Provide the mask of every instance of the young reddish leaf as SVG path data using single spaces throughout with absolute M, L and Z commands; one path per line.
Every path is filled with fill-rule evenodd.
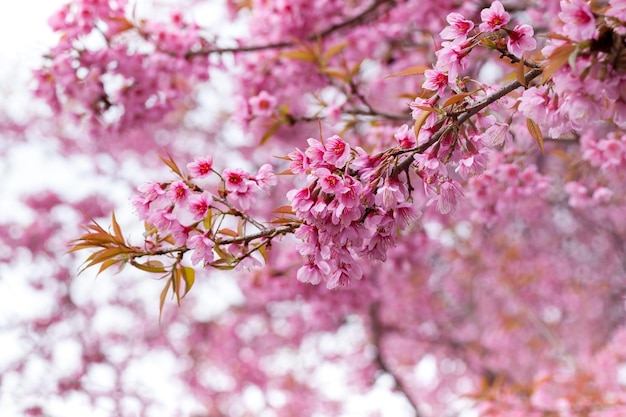
M 329 62 L 331 58 L 340 53 L 346 48 L 347 44 L 347 42 L 342 42 L 328 48 L 324 53 L 323 58 L 324 62 Z
M 576 47 L 570 44 L 568 44 L 557 47 L 548 58 L 548 63 L 544 66 L 542 76 L 542 83 L 544 83 L 552 77 L 552 75 L 566 63 L 567 63 L 571 54 L 575 51 Z
M 520 58 L 520 61 L 517 66 L 516 75 L 517 80 L 522 86 L 527 87 L 527 83 L 525 79 L 525 66 L 523 58 L 524 57 Z
M 166 272 L 166 270 L 163 265 L 162 262 L 156 260 L 152 260 L 145 263 L 133 263 L 132 265 L 137 268 L 144 271 L 154 273 L 161 273 Z
M 415 107 L 418 108 L 424 111 L 431 112 L 431 113 L 435 113 L 439 112 L 435 108 L 421 105 L 419 105 Z
M 320 73 L 340 80 L 345 82 L 349 79 L 344 69 L 337 67 L 328 67 L 320 69 Z
M 159 311 L 159 321 L 160 323 L 161 319 L 164 303 L 172 281 L 173 280 L 169 279 L 161 292 L 160 296 Z
M 278 130 L 282 125 L 284 123 L 280 120 L 278 120 L 270 124 L 268 129 L 262 136 L 259 144 L 264 145 Z
M 405 76 L 416 75 L 420 75 L 424 74 L 425 71 L 430 69 L 431 68 L 423 65 L 417 65 L 405 69 L 397 73 L 388 76 L 384 78 L 387 78 Z
M 125 241 L 124 237 L 123 237 L 121 229 L 116 219 L 115 214 L 116 213 L 112 212 L 112 224 L 114 232 L 114 236 L 118 239 L 119 242 L 123 244 Z
M 279 54 L 279 57 L 286 58 L 303 61 L 308 62 L 316 62 L 316 57 L 311 49 L 305 49 L 303 50 L 298 50 L 286 51 Z
M 295 212 L 294 212 L 292 207 L 287 205 L 286 206 L 282 206 L 274 210 L 275 213 L 277 213 L 295 215 Z
M 97 275 L 101 274 L 104 271 L 110 267 L 120 262 L 120 260 L 114 259 L 110 259 L 108 260 L 103 262 L 100 267 L 97 273 Z
M 292 224 L 294 223 L 294 219 L 293 218 L 279 217 L 279 218 L 269 221 L 269 223 L 274 224 Z
M 446 107 L 457 103 L 462 101 L 467 97 L 472 95 L 479 91 L 480 91 L 480 89 L 476 89 L 472 91 L 456 94 L 448 98 L 442 105 L 442 107 Z
M 234 237 L 238 237 L 239 235 L 237 232 L 229 228 L 222 228 L 216 233 Z
M 543 154 L 544 151 L 543 136 L 543 135 L 540 128 L 537 123 L 530 119 L 526 119 L 526 122 L 528 130 L 531 135 L 535 140 L 539 146 Z
M 161 161 L 165 163 L 175 174 L 181 178 L 183 178 L 183 176 L 179 168 L 171 156 L 171 155 L 168 154 L 168 159 L 165 159 L 165 158 L 161 156 L 159 157 Z
M 172 283 L 172 290 L 176 298 L 178 306 L 180 306 L 181 294 L 180 295 L 181 290 L 182 274 L 181 267 L 178 263 L 175 268 L 172 269 L 171 279 Z
M 216 244 L 213 249 L 218 255 L 221 259 L 215 261 L 210 265 L 213 265 L 217 263 L 224 263 L 229 264 L 233 261 L 233 256 L 227 253 L 223 250 L 219 244 Z
M 420 132 L 422 126 L 431 113 L 427 112 L 422 112 L 416 120 L 413 127 L 416 139 L 418 136 L 419 138 L 419 130 Z

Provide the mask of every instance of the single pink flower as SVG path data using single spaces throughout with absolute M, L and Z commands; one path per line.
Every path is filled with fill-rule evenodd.
M 328 169 L 324 168 L 318 168 L 315 172 L 315 174 L 319 179 L 321 189 L 324 193 L 337 195 L 348 191 L 348 189 L 344 183 L 343 179 L 339 176 L 331 173 Z
M 450 40 L 459 39 L 465 40 L 470 31 L 474 28 L 474 24 L 471 20 L 467 20 L 464 16 L 458 13 L 449 13 L 446 19 L 450 26 L 445 27 L 440 33 L 442 39 Z
M 609 2 L 610 8 L 607 10 L 606 15 L 612 17 L 622 21 L 622 22 L 626 21 L 626 0 L 610 0 Z
M 412 127 L 411 128 L 406 124 L 405 124 L 398 128 L 394 134 L 394 137 L 398 142 L 401 147 L 406 149 L 416 147 L 416 140 L 414 131 Z M 446 85 L 447 83 L 447 75 L 446 77 Z
M 235 192 L 244 193 L 248 190 L 249 186 L 249 174 L 244 171 L 240 169 L 228 169 L 223 171 L 222 176 L 224 180 L 225 184 L 225 189 L 230 192 Z
M 305 283 L 309 283 L 313 285 L 317 285 L 326 277 L 331 273 L 331 269 L 327 262 L 321 261 L 314 263 L 310 262 L 300 268 L 297 272 L 297 279 L 301 282 Z
M 210 155 L 203 158 L 199 157 L 194 158 L 194 162 L 187 164 L 187 168 L 190 173 L 191 177 L 196 178 L 203 178 L 211 174 L 212 171 L 213 159 Z
M 427 70 L 424 72 L 425 80 L 422 85 L 423 88 L 429 90 L 433 91 L 437 91 L 439 95 L 442 95 L 449 84 L 449 79 L 448 74 L 442 71 L 438 70 Z
M 499 1 L 494 1 L 489 8 L 486 8 L 481 11 L 481 20 L 482 22 L 479 26 L 479 30 L 483 32 L 494 32 L 504 27 L 510 20 L 510 16 L 505 10 L 501 2 Z
M 564 34 L 570 38 L 573 42 L 580 42 L 591 39 L 596 39 L 598 36 L 598 31 L 596 28 L 596 21 L 589 4 L 581 0 L 560 0 L 561 11 L 558 16 L 564 24 L 563 29 Z
M 305 173 L 309 167 L 309 160 L 305 153 L 297 148 L 291 152 L 287 155 L 290 160 L 289 167 L 292 173 L 295 174 Z
M 449 41 L 443 42 L 440 49 L 436 51 L 437 61 L 435 67 L 437 70 L 448 73 L 448 79 L 449 83 L 454 83 L 462 70 L 466 70 L 469 66 L 469 62 L 467 57 L 470 51 L 471 46 L 464 41 L 461 41 L 457 39 L 452 42 Z
M 252 180 L 256 182 L 257 186 L 262 190 L 266 190 L 270 187 L 276 185 L 277 181 L 276 176 L 274 173 L 272 165 L 268 164 L 263 164 L 259 169 L 256 175 L 252 176 Z
M 517 57 L 520 58 L 525 51 L 530 51 L 536 49 L 536 40 L 533 38 L 534 32 L 533 28 L 528 25 L 525 24 L 521 25 L 517 25 L 513 30 L 508 33 L 507 47 L 510 52 Z
M 195 265 L 203 261 L 205 265 L 213 262 L 214 258 L 213 249 L 214 243 L 207 235 L 203 234 L 195 234 L 189 238 L 187 242 L 187 246 L 189 249 L 193 249 L 191 257 L 192 264 Z
M 258 95 L 250 98 L 249 101 L 251 112 L 254 116 L 271 116 L 276 105 L 276 98 L 265 91 L 261 91 Z
M 189 187 L 183 181 L 180 180 L 172 182 L 166 195 L 173 203 L 185 202 L 190 194 Z
M 334 166 L 340 169 L 344 167 L 349 159 L 351 155 L 351 150 L 350 145 L 343 141 L 340 137 L 335 135 L 328 139 L 324 145 L 325 151 L 323 156 L 324 162 Z
M 203 219 L 207 215 L 210 208 L 213 202 L 213 199 L 211 194 L 206 191 L 200 194 L 196 194 L 189 198 L 188 205 L 188 209 L 193 215 L 195 220 L 199 220 Z

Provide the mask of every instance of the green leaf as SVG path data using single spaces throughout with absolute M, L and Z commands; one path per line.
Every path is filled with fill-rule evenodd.
M 212 225 L 212 210 L 209 210 L 207 214 L 203 220 L 203 225 L 206 231 L 208 231 L 211 229 Z
M 183 266 L 181 269 L 183 277 L 183 279 L 185 283 L 185 293 L 184 291 L 183 297 L 189 292 L 195 281 L 195 271 L 192 267 Z

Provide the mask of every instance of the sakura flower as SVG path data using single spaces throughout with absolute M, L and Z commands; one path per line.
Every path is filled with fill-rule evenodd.
M 441 31 L 440 35 L 442 39 L 451 40 L 458 39 L 465 40 L 468 34 L 474 27 L 474 23 L 470 20 L 465 19 L 462 14 L 452 12 L 454 13 L 449 13 L 446 19 L 450 26 L 448 26 Z
M 272 113 L 276 105 L 276 98 L 267 92 L 263 90 L 256 96 L 249 98 L 249 104 L 251 108 L 251 111 L 254 116 L 271 116 Z
M 406 201 L 408 195 L 408 191 L 405 185 L 399 181 L 388 177 L 382 186 L 378 188 L 376 196 L 376 204 L 385 210 L 393 209 L 400 203 L 402 203 Z
M 272 165 L 268 164 L 264 164 L 264 165 L 260 167 L 256 175 L 255 174 L 252 178 L 256 183 L 258 187 L 262 190 L 266 190 L 270 187 L 276 185 L 277 182 L 276 175 L 274 174 Z
M 419 170 L 423 171 L 427 176 L 431 176 L 437 174 L 445 174 L 445 167 L 438 158 L 436 152 L 432 151 L 430 152 L 418 153 L 414 155 L 414 159 Z
M 258 269 L 263 267 L 263 263 L 258 259 L 253 256 L 247 256 L 239 261 L 235 267 L 235 271 L 242 271 L 247 272 Z
M 498 146 L 502 144 L 506 141 L 512 140 L 512 136 L 509 130 L 509 125 L 504 123 L 496 123 L 490 127 L 484 132 L 483 137 L 486 143 L 492 146 Z
M 589 4 L 581 0 L 563 0 L 560 2 L 561 10 L 558 16 L 564 24 L 563 29 L 564 34 L 570 38 L 573 42 L 580 42 L 591 39 L 596 39 L 598 36 L 598 31 L 596 28 L 596 21 Z
M 531 119 L 540 124 L 544 123 L 547 117 L 547 107 L 549 100 L 547 96 L 547 88 L 544 86 L 537 87 L 533 86 L 523 92 L 522 96 L 519 99 L 519 103 L 518 110 L 522 112 L 526 118 Z
M 323 279 L 325 277 L 329 275 L 331 271 L 331 269 L 327 262 L 323 261 L 320 261 L 315 263 L 311 262 L 299 268 L 297 272 L 297 279 L 301 282 L 305 283 L 309 283 L 315 285 L 319 284 Z
M 230 192 L 237 192 L 244 193 L 248 190 L 249 186 L 248 179 L 249 181 L 249 174 L 244 171 L 240 169 L 228 169 L 223 171 L 222 176 L 224 180 L 225 184 L 225 189 Z
M 175 181 L 170 185 L 169 190 L 166 195 L 171 201 L 175 203 L 182 202 L 186 201 L 190 193 L 189 187 L 183 181 L 179 180 Z
M 610 0 L 609 3 L 611 7 L 610 7 L 606 13 L 607 16 L 613 17 L 623 22 L 626 21 L 626 0 Z
M 530 51 L 536 49 L 536 40 L 533 38 L 534 32 L 533 28 L 528 25 L 525 24 L 521 25 L 516 25 L 512 31 L 508 32 L 507 47 L 510 52 L 517 57 L 520 58 L 525 51 Z
M 210 208 L 213 202 L 213 199 L 211 194 L 205 191 L 204 193 L 194 195 L 189 198 L 188 204 L 188 208 L 190 212 L 194 215 L 194 220 L 199 220 L 203 219 L 207 215 Z
M 409 125 L 404 124 L 394 133 L 394 137 L 398 142 L 401 147 L 406 149 L 411 148 L 416 146 L 416 140 L 414 130 L 408 126 Z M 446 77 L 446 84 L 447 82 L 447 75 Z
M 150 182 L 151 183 L 146 183 L 139 186 L 138 190 L 143 196 L 142 200 L 145 202 L 151 202 L 156 200 L 160 197 L 166 194 L 166 192 L 163 188 L 162 184 L 158 183 L 154 183 Z
M 463 195 L 461 187 L 455 180 L 447 179 L 440 184 L 439 193 L 426 204 L 430 205 L 436 202 L 437 204 L 437 210 L 442 214 L 446 214 L 456 209 L 459 198 Z
M 593 192 L 592 199 L 598 203 L 603 204 L 608 204 L 611 200 L 612 199 L 614 194 L 613 191 L 605 187 L 599 187 Z
M 422 85 L 423 88 L 428 90 L 437 91 L 439 95 L 442 95 L 449 84 L 449 76 L 444 72 L 440 70 L 427 70 L 424 72 L 425 80 Z
M 192 264 L 195 265 L 203 261 L 205 265 L 213 262 L 214 258 L 213 250 L 214 242 L 205 234 L 195 234 L 189 238 L 187 242 L 187 246 L 189 249 L 193 249 L 191 257 Z
M 479 30 L 483 32 L 494 32 L 504 27 L 508 23 L 510 19 L 510 15 L 505 11 L 503 6 L 500 1 L 494 1 L 489 8 L 486 8 L 481 11 L 481 18 L 482 22 L 479 26 Z
M 343 168 L 349 159 L 351 155 L 350 150 L 351 150 L 350 146 L 339 137 L 335 135 L 328 139 L 325 144 L 325 151 L 323 155 L 324 162 L 334 166 L 339 169 Z
M 309 162 L 308 158 L 305 153 L 300 150 L 296 148 L 296 150 L 292 151 L 287 155 L 290 160 L 289 167 L 293 174 L 298 174 L 306 172 L 309 167 Z
M 311 167 L 317 167 L 322 165 L 326 151 L 325 146 L 319 141 L 310 137 L 307 141 L 309 147 L 305 150 L 305 154 L 309 159 L 309 163 Z
M 465 179 L 472 175 L 476 175 L 482 173 L 485 169 L 486 159 L 483 154 L 477 153 L 470 153 L 465 155 L 459 160 L 459 164 L 455 171 L 458 172 L 461 177 Z
M 203 178 L 211 174 L 212 171 L 213 159 L 210 155 L 203 158 L 199 157 L 194 158 L 194 162 L 187 164 L 187 168 L 192 178 Z
M 436 51 L 437 61 L 435 68 L 438 70 L 448 73 L 448 82 L 453 84 L 461 71 L 467 69 L 469 65 L 467 57 L 470 51 L 470 45 L 458 39 L 452 42 L 447 41 L 442 43 L 441 48 Z
M 348 191 L 348 188 L 346 187 L 342 178 L 335 174 L 332 174 L 328 169 L 324 168 L 319 168 L 315 171 L 315 175 L 319 178 L 320 182 L 321 189 L 324 193 L 331 194 L 340 194 Z
M 294 211 L 299 212 L 305 213 L 309 211 L 315 202 L 311 194 L 311 190 L 307 187 L 299 189 L 293 189 L 287 193 L 287 198 L 291 201 L 291 205 Z

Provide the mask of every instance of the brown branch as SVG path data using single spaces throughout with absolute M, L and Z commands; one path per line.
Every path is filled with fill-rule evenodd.
M 256 239 L 264 238 L 271 239 L 280 235 L 285 235 L 290 233 L 296 230 L 302 224 L 298 223 L 292 223 L 287 225 L 273 228 L 267 228 L 257 233 L 239 237 L 231 238 L 220 240 L 216 240 L 215 243 L 219 245 L 238 243 L 249 243 Z
M 381 344 L 384 333 L 383 327 L 378 318 L 378 303 L 375 303 L 370 309 L 370 313 L 372 342 L 376 349 L 376 354 L 375 361 L 381 371 L 391 376 L 394 382 L 396 390 L 400 392 L 407 400 L 415 412 L 415 417 L 423 417 L 419 410 L 418 404 L 409 393 L 409 389 L 402 379 L 389 365 L 384 357 Z
M 435 133 L 431 137 L 428 142 L 418 147 L 398 152 L 395 156 L 410 153 L 410 156 L 396 166 L 392 172 L 392 176 L 396 176 L 409 169 L 413 161 L 412 155 L 423 152 L 437 142 L 454 128 L 460 126 L 472 117 L 490 105 L 518 88 L 523 86 L 520 81 L 516 80 L 498 90 L 477 103 L 467 108 L 454 123 L 445 125 L 445 124 Z M 540 75 L 544 71 L 540 68 L 534 68 L 525 75 L 524 80 L 526 86 L 531 81 Z
M 375 0 L 371 5 L 359 14 L 325 29 L 314 33 L 310 35 L 305 39 L 308 41 L 314 41 L 325 38 L 330 35 L 345 28 L 370 22 L 378 18 L 381 13 L 375 13 L 381 5 L 388 4 L 392 9 L 396 4 L 396 0 Z M 186 58 L 205 55 L 229 53 L 241 53 L 252 52 L 275 49 L 281 49 L 296 46 L 298 42 L 292 41 L 283 41 L 266 44 L 235 47 L 215 48 L 202 49 L 195 51 L 190 51 L 185 54 Z

